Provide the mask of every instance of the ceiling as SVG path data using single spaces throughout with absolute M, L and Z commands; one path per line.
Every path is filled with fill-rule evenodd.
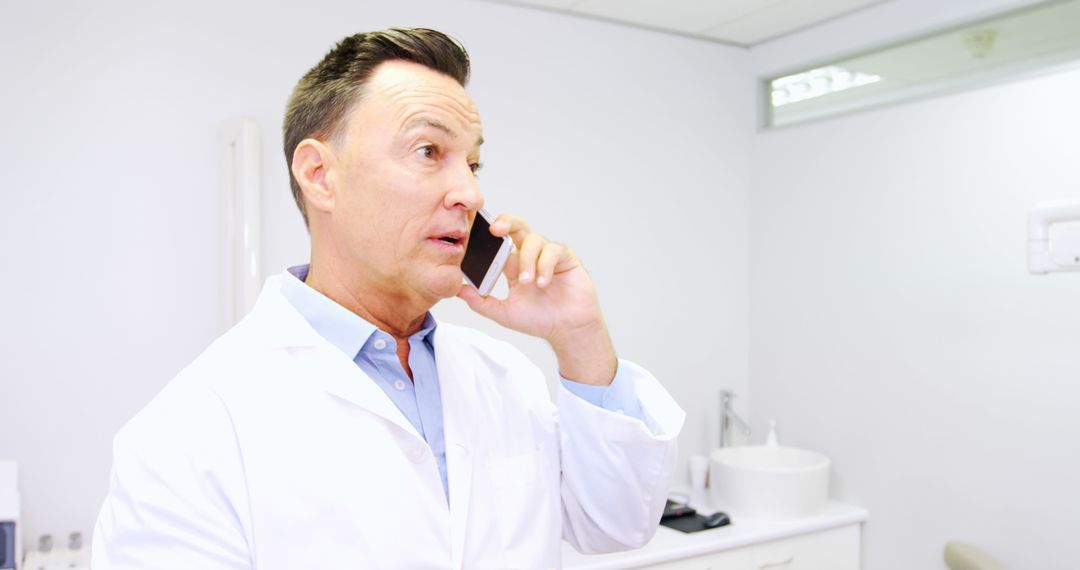
M 743 46 L 749 46 L 790 33 L 868 6 L 881 3 L 888 0 L 488 0 L 498 3 L 527 6 L 627 24 Z

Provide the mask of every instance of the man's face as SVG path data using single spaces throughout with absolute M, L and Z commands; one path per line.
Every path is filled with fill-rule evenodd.
M 381 293 L 431 302 L 458 294 L 462 282 L 461 263 L 472 220 L 483 203 L 475 175 L 481 141 L 481 122 L 474 104 L 456 80 L 413 62 L 391 61 L 378 66 L 347 120 L 345 135 L 336 147 L 339 167 L 331 233 L 336 261 L 350 276 L 350 280 L 372 286 Z

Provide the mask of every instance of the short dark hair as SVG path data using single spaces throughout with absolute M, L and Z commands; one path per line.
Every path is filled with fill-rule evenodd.
M 360 33 L 344 38 L 299 80 L 288 101 L 283 126 L 285 159 L 288 165 L 292 194 L 307 226 L 308 220 L 300 188 L 291 170 L 293 155 L 298 145 L 306 138 L 330 139 L 340 134 L 347 113 L 361 97 L 364 86 L 373 72 L 381 63 L 392 60 L 402 60 L 420 64 L 451 77 L 464 87 L 467 83 L 470 72 L 469 57 L 463 46 L 451 37 L 435 30 L 420 28 L 394 28 L 383 31 Z

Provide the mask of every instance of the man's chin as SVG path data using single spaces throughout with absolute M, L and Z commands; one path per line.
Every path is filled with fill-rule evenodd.
M 462 288 L 464 283 L 460 280 L 455 282 L 455 283 L 444 288 L 444 292 L 438 297 L 441 299 L 456 297 Z
M 440 273 L 446 273 L 446 275 L 441 275 L 436 279 L 429 283 L 428 289 L 432 296 L 437 300 L 455 297 L 459 292 L 463 286 L 463 275 L 460 270 L 452 272 L 446 271 L 440 271 Z

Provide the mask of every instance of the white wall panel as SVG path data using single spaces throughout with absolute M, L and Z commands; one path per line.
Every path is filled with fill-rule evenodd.
M 833 460 L 834 496 L 870 509 L 864 544 L 867 570 L 940 569 L 944 544 L 953 538 L 973 542 L 1000 559 L 1006 568 L 1051 568 L 1080 556 L 1080 546 L 1071 536 L 1080 523 L 1074 473 L 1080 472 L 1080 419 L 1073 404 L 1080 398 L 1080 275 L 1031 276 L 1027 270 L 1027 213 L 1035 203 L 1080 196 L 1079 144 L 1075 136 L 1080 72 L 1073 72 L 762 133 L 756 138 L 751 213 L 751 364 L 752 424 L 760 427 L 777 418 L 783 442 L 824 452 Z

